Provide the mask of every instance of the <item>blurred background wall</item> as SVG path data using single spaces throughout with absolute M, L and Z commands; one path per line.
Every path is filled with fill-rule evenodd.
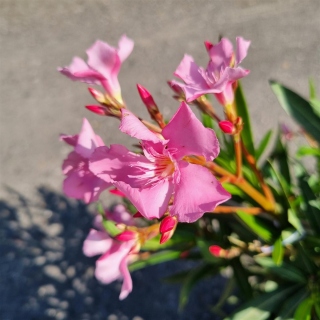
M 53 319 L 58 318 L 56 310 L 61 309 L 60 319 L 67 319 L 71 309 L 69 300 L 56 291 L 59 302 L 66 300 L 69 306 L 63 308 L 48 304 L 39 306 L 39 288 L 44 285 L 60 282 L 62 292 L 74 284 L 77 275 L 83 273 L 79 267 L 69 282 L 62 282 L 46 276 L 44 270 L 48 264 L 56 274 L 76 265 L 77 256 L 65 266 L 60 266 L 65 256 L 48 259 L 47 251 L 62 252 L 71 234 L 65 231 L 69 225 L 77 240 L 73 248 L 80 248 L 77 252 L 81 256 L 81 242 L 85 234 L 82 228 L 89 228 L 90 219 L 84 219 L 86 225 L 75 223 L 80 204 L 60 198 L 62 182 L 61 164 L 70 149 L 58 140 L 60 133 L 74 134 L 79 131 L 83 117 L 87 117 L 96 131 L 103 137 L 105 143 L 124 143 L 130 145 L 129 138 L 117 131 L 118 121 L 90 114 L 83 106 L 94 102 L 83 83 L 72 82 L 55 71 L 57 67 L 68 65 L 75 54 L 85 59 L 85 51 L 97 38 L 116 46 L 120 35 L 125 34 L 136 42 L 134 51 L 123 65 L 119 77 L 124 98 L 130 109 L 147 119 L 147 113 L 137 94 L 136 83 L 142 84 L 153 94 L 156 101 L 167 118 L 174 113 L 179 104 L 171 98 L 172 93 L 166 84 L 185 53 L 192 55 L 199 64 L 205 65 L 207 58 L 203 43 L 204 39 L 217 42 L 220 34 L 234 42 L 237 35 L 253 41 L 243 65 L 252 71 L 243 83 L 253 120 L 253 129 L 259 139 L 269 128 L 276 128 L 280 120 L 288 122 L 268 85 L 268 79 L 275 79 L 303 94 L 308 96 L 308 78 L 313 76 L 319 93 L 320 85 L 320 6 L 319 0 L 271 0 L 267 1 L 249 0 L 218 0 L 212 1 L 196 0 L 125 0 L 0 0 L 0 161 L 1 237 L 1 252 L 0 273 L 3 283 L 2 290 L 6 292 L 0 305 L 2 319 L 17 319 L 13 296 L 20 291 L 23 281 L 29 281 L 34 290 L 26 291 L 24 300 L 19 302 L 27 319 Z M 135 300 L 133 291 L 126 305 L 115 305 L 124 315 L 130 317 Z M 102 314 L 98 312 L 95 319 L 106 319 L 111 313 L 99 299 Z M 43 244 L 48 237 L 57 240 L 56 250 L 46 248 Z M 59 214 L 68 214 L 65 207 L 74 212 L 70 221 L 61 220 Z M 39 280 L 30 281 L 35 266 L 39 266 Z M 80 310 L 72 319 L 85 319 L 86 310 Z M 39 256 L 44 256 L 44 262 L 37 265 L 35 259 Z M 94 265 L 94 261 L 83 260 L 87 267 Z M 13 265 L 23 266 L 13 275 Z M 34 253 L 28 253 L 23 247 L 35 248 Z M 79 296 L 84 298 L 90 294 L 79 291 Z M 144 310 L 134 313 L 140 316 L 145 314 Z M 100 286 L 100 291 L 105 293 L 106 287 Z M 106 197 L 106 204 L 114 200 Z M 56 309 L 50 314 L 45 309 Z M 151 315 L 144 319 L 157 319 Z M 42 232 L 41 238 L 37 232 Z

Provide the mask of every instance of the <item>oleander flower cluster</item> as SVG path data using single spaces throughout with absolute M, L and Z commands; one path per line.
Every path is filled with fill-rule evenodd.
M 212 94 L 223 107 L 227 116 L 226 120 L 221 122 L 220 129 L 227 134 L 238 134 L 241 130 L 241 119 L 235 117 L 234 104 L 234 93 L 237 86 L 237 80 L 248 75 L 249 71 L 238 66 L 247 55 L 250 42 L 240 37 L 236 40 L 237 47 L 235 52 L 230 41 L 223 37 L 218 44 L 205 42 L 208 58 L 207 68 L 199 67 L 190 55 L 185 55 L 173 74 L 182 81 L 173 80 L 168 82 L 179 102 L 174 102 L 171 107 L 176 109 L 172 118 L 165 121 L 151 94 L 142 85 L 138 84 L 138 89 L 142 102 L 146 106 L 152 120 L 148 121 L 137 116 L 124 101 L 118 79 L 121 64 L 128 58 L 133 48 L 133 41 L 124 35 L 120 38 L 117 49 L 98 39 L 86 52 L 88 57 L 87 62 L 76 56 L 69 65 L 58 70 L 72 81 L 78 81 L 97 86 L 88 88 L 96 103 L 85 108 L 98 115 L 120 119 L 119 134 L 125 134 L 136 139 L 138 147 L 132 151 L 120 144 L 108 144 L 108 136 L 101 138 L 94 130 L 87 119 L 83 119 L 81 130 L 77 135 L 61 135 L 60 139 L 74 148 L 63 162 L 62 168 L 64 176 L 63 189 L 67 196 L 89 203 L 100 201 L 105 191 L 110 190 L 124 198 L 132 204 L 136 210 L 133 215 L 124 207 L 119 205 L 97 216 L 94 225 L 84 243 L 83 250 L 85 255 L 90 256 L 101 255 L 96 264 L 96 278 L 106 284 L 115 280 L 124 279 L 119 299 L 123 299 L 132 291 L 132 282 L 128 266 L 133 261 L 139 260 L 145 253 L 141 250 L 148 241 L 155 239 L 162 244 L 170 240 L 180 223 L 195 223 L 207 213 L 214 212 L 219 205 L 229 200 L 231 196 L 222 186 L 213 169 L 214 163 L 220 152 L 220 145 L 214 130 L 204 126 L 194 113 L 190 105 L 197 105 L 203 113 L 210 114 L 211 110 L 204 103 L 205 95 Z

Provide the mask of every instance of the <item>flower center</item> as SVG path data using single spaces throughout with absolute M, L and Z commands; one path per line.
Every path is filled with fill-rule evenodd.
M 144 147 L 143 150 L 146 157 L 146 161 L 137 163 L 135 166 L 138 171 L 136 175 L 130 177 L 137 179 L 138 185 L 137 187 L 149 187 L 165 179 L 171 179 L 176 169 L 174 161 L 171 156 L 167 149 L 164 149 L 162 154 L 158 152 L 151 147 Z

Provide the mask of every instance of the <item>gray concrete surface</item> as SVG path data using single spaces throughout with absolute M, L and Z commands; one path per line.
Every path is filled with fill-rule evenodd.
M 267 80 L 271 78 L 279 80 L 304 95 L 308 95 L 308 77 L 313 76 L 320 93 L 320 2 L 316 0 L 271 0 L 267 1 L 249 0 L 224 1 L 184 0 L 169 1 L 143 0 L 72 0 L 0 0 L 0 183 L 1 213 L 0 272 L 1 280 L 0 319 L 59 319 L 58 309 L 65 310 L 59 315 L 64 319 L 89 319 L 88 313 L 95 312 L 91 319 L 109 319 L 114 314 L 120 319 L 130 319 L 135 316 L 151 319 L 210 319 L 207 313 L 202 314 L 198 299 L 191 311 L 178 316 L 174 311 L 177 294 L 165 288 L 150 291 L 150 284 L 142 279 L 127 301 L 116 304 L 116 293 L 107 287 L 91 282 L 90 293 L 78 289 L 79 301 L 63 297 L 62 293 L 77 285 L 68 280 L 62 284 L 46 275 L 44 266 L 58 266 L 62 268 L 75 267 L 78 259 L 84 261 L 79 248 L 90 219 L 84 213 L 86 225 L 77 223 L 78 203 L 72 202 L 73 213 L 68 215 L 63 208 L 66 199 L 60 198 L 62 178 L 60 168 L 62 160 L 71 149 L 57 140 L 60 133 L 78 133 L 82 117 L 87 117 L 106 143 L 124 143 L 129 146 L 131 142 L 125 135 L 115 134 L 118 125 L 115 120 L 94 116 L 84 109 L 84 105 L 93 102 L 84 84 L 72 82 L 57 73 L 56 67 L 69 64 L 74 55 L 85 57 L 84 51 L 98 38 L 116 46 L 118 38 L 125 33 L 135 41 L 135 50 L 123 66 L 119 76 L 124 97 L 129 107 L 143 117 L 148 116 L 136 92 L 135 83 L 141 83 L 151 91 L 166 117 L 174 113 L 178 105 L 171 97 L 171 93 L 166 84 L 185 52 L 193 55 L 199 64 L 206 64 L 206 53 L 203 46 L 203 40 L 216 41 L 220 33 L 234 41 L 236 36 L 240 35 L 253 41 L 248 56 L 242 64 L 252 72 L 243 82 L 254 121 L 253 128 L 259 139 L 269 128 L 276 128 L 278 122 L 286 119 L 268 86 Z M 42 304 L 42 285 L 52 285 L 59 301 L 51 299 L 51 306 Z M 91 273 L 85 273 L 85 267 L 79 267 L 73 278 L 79 282 L 94 281 Z M 39 194 L 40 186 L 60 199 L 62 209 L 49 197 Z M 69 228 L 77 235 L 70 250 L 64 245 L 72 236 L 66 232 Z M 53 249 L 44 244 L 55 238 L 57 256 L 50 254 Z M 63 265 L 68 250 L 76 252 L 75 258 Z M 39 268 L 34 259 L 45 254 L 49 255 Z M 24 312 L 17 317 L 10 310 L 17 311 L 19 307 Z M 84 300 L 87 295 L 94 300 L 86 306 Z M 75 308 L 70 301 L 78 301 L 82 308 Z M 86 260 L 85 266 L 93 266 L 95 262 Z M 71 220 L 66 222 L 59 214 L 68 216 Z M 106 197 L 106 204 L 114 200 Z M 163 307 L 170 301 L 170 309 Z M 57 234 L 50 235 L 52 228 Z M 149 273 L 150 282 L 154 272 Z M 57 311 L 45 311 L 50 308 Z

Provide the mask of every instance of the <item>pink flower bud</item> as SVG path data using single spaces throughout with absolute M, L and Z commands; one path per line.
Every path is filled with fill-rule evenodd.
M 222 131 L 227 134 L 234 134 L 236 130 L 236 129 L 233 123 L 227 120 L 223 121 L 221 121 L 219 122 L 219 126 Z
M 89 87 L 88 89 L 93 98 L 98 101 L 98 102 L 104 104 L 106 100 L 104 94 L 101 92 L 93 88 Z
M 120 196 L 121 197 L 125 197 L 125 194 L 119 190 L 117 189 L 112 189 L 108 191 L 110 192 L 109 193 L 113 194 L 114 195 Z
M 161 221 L 160 228 L 160 233 L 165 233 L 172 230 L 176 228 L 177 222 L 178 222 L 176 217 L 168 216 L 167 216 Z
M 220 257 L 220 254 L 223 249 L 219 246 L 215 245 L 213 245 L 209 247 L 209 250 L 212 255 L 216 257 Z
M 207 41 L 205 41 L 204 44 L 206 48 L 206 49 L 209 53 L 210 49 L 214 46 L 213 45 L 211 42 Z
M 158 113 L 159 111 L 157 106 L 153 98 L 147 89 L 142 86 L 143 85 L 137 84 L 137 88 L 140 96 L 143 102 L 149 111 L 150 112 L 154 113 Z
M 89 105 L 85 106 L 88 110 L 99 115 L 106 115 L 106 109 L 103 107 L 95 105 Z
M 183 90 L 182 89 L 182 88 L 172 81 L 167 81 L 167 82 L 170 87 L 178 96 L 178 97 L 185 98 L 185 95 Z
M 162 244 L 168 241 L 172 237 L 174 233 L 174 229 L 172 230 L 161 234 L 160 243 L 161 244 Z
M 131 231 L 129 230 L 125 230 L 125 231 L 115 237 L 116 240 L 124 242 L 136 239 L 137 235 L 136 232 Z

